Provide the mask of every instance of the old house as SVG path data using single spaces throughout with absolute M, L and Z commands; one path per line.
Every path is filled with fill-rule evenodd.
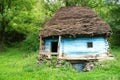
M 87 60 L 92 59 L 92 60 L 96 59 L 100 59 L 104 56 L 108 56 L 109 50 L 108 39 L 111 34 L 111 29 L 109 25 L 104 21 L 91 9 L 87 7 L 79 7 L 76 6 L 72 7 L 64 7 L 57 11 L 55 15 L 47 22 L 45 24 L 43 29 L 40 33 L 40 40 L 41 38 L 40 45 L 40 54 L 47 54 L 49 59 L 51 55 L 58 55 L 58 59 L 73 60 Z

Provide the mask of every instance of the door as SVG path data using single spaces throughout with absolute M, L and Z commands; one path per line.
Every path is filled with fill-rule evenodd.
M 57 52 L 58 50 L 57 51 L 58 47 L 58 42 L 51 42 L 51 52 Z

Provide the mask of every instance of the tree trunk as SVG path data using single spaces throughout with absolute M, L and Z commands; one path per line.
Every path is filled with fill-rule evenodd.
M 4 18 L 3 16 L 1 23 L 0 36 L 0 51 L 4 50 L 3 49 L 4 38 L 5 32 L 6 23 Z
M 3 49 L 4 38 L 6 25 L 5 16 L 4 17 L 5 10 L 4 12 L 5 8 L 5 0 L 0 1 L 3 3 L 0 5 L 0 13 L 2 17 L 2 19 L 0 23 L 1 23 L 0 27 L 1 25 L 0 30 L 0 51 L 4 50 Z M 9 4 L 10 2 L 10 0 L 9 0 Z
M 68 0 L 65 0 L 66 6 L 69 6 L 69 4 Z
M 0 53 L 3 49 L 3 40 L 2 31 L 0 34 Z

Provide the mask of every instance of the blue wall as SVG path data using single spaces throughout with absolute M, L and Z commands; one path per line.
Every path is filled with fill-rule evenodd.
M 106 53 L 109 46 L 108 47 L 108 43 L 107 40 L 103 37 L 94 37 L 92 38 L 62 38 L 61 41 L 61 45 L 60 49 L 62 53 L 67 54 L 95 54 L 102 53 Z M 45 40 L 45 51 L 50 52 L 51 50 L 51 42 L 54 41 L 58 41 L 58 39 L 56 38 L 52 38 L 50 39 L 51 38 Z M 93 48 L 88 48 L 87 46 L 87 42 L 93 42 Z

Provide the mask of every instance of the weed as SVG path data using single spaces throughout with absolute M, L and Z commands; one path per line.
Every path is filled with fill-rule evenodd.
M 8 49 L 4 52 L 0 54 L 0 80 L 119 80 L 120 78 L 120 58 L 119 60 L 120 54 L 119 55 L 120 49 L 115 49 L 111 50 L 111 52 L 115 57 L 117 59 L 109 61 L 104 61 L 98 64 L 96 68 L 93 70 L 89 72 L 81 72 L 79 73 L 74 70 L 71 66 L 70 64 L 65 61 L 63 61 L 61 62 L 63 66 L 59 68 L 57 68 L 55 67 L 56 63 L 56 57 L 53 57 L 51 63 L 49 63 L 46 65 L 42 65 L 38 66 L 36 65 L 37 61 L 37 58 L 38 52 L 35 52 L 29 53 L 25 51 L 21 51 L 17 48 L 12 48 Z M 44 62 L 45 63 L 46 63 L 45 59 Z M 102 66 L 100 65 L 101 63 L 102 65 Z

